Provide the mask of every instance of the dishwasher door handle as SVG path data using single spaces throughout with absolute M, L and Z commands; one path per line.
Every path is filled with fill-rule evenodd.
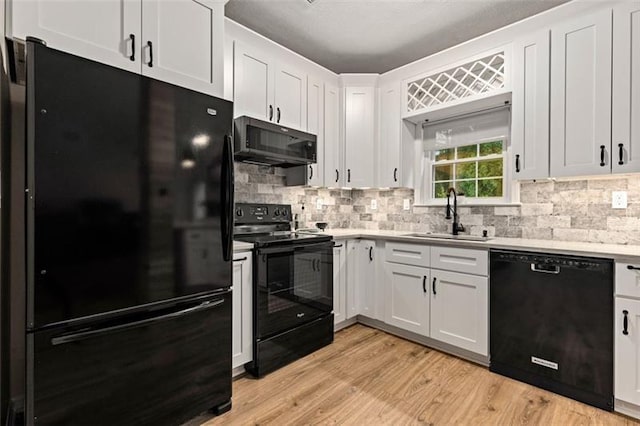
M 531 271 L 535 272 L 551 274 L 559 274 L 560 272 L 560 267 L 556 265 L 553 266 L 552 269 L 540 269 L 541 264 L 531 263 Z

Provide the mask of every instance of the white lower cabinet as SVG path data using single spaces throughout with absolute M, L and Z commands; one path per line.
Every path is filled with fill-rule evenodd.
M 252 252 L 238 252 L 234 254 L 233 264 L 232 325 L 232 367 L 235 368 L 242 366 L 252 360 L 253 345 L 252 324 Z
M 617 297 L 615 303 L 615 380 L 615 398 L 625 402 L 640 406 L 640 300 L 634 300 L 625 298 Z
M 347 310 L 346 295 L 347 281 L 346 274 L 346 247 L 344 242 L 339 241 L 334 244 L 333 253 L 333 288 L 334 324 L 341 323 L 347 319 L 346 308 Z
M 385 323 L 425 336 L 429 336 L 429 291 L 427 287 L 430 277 L 430 270 L 426 268 L 408 265 L 386 262 L 386 277 Z
M 431 270 L 431 300 L 430 311 L 431 315 L 430 328 L 430 337 L 437 340 L 483 355 L 488 355 L 488 277 L 437 270 Z
M 375 268 L 376 251 L 375 246 L 375 241 L 369 240 L 348 240 L 346 245 L 347 251 L 347 320 L 358 315 L 363 315 L 372 318 L 377 318 L 377 294 Z
M 640 419 L 640 299 L 640 264 L 626 264 L 616 262 L 615 278 L 616 292 L 614 317 L 615 325 L 615 361 L 614 365 L 615 375 L 615 386 L 614 393 L 616 401 L 615 410 Z

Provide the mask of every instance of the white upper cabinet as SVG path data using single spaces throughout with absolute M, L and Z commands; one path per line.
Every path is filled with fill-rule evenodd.
M 612 20 L 611 11 L 607 9 L 592 15 L 584 16 L 569 20 L 552 28 L 551 57 L 551 114 L 550 129 L 551 151 L 551 175 L 560 177 L 611 173 L 611 80 Z
M 401 180 L 400 176 L 401 170 L 401 98 L 401 82 L 396 82 L 380 88 L 379 144 L 378 157 L 379 158 L 377 170 L 378 176 L 378 186 L 385 187 L 399 187 Z
M 273 121 L 284 126 L 304 130 L 306 130 L 307 88 L 307 79 L 305 74 L 301 71 L 287 66 L 281 63 L 277 63 L 275 69 L 274 101 L 275 111 L 275 116 Z
M 317 135 L 317 163 L 308 166 L 308 184 L 314 186 L 324 186 L 324 103 L 324 87 L 321 81 L 309 76 L 307 83 L 307 132 Z
M 306 75 L 300 71 L 277 62 L 272 58 L 241 43 L 235 42 L 234 47 L 234 113 L 236 117 L 246 115 L 259 119 L 269 121 L 300 130 L 307 131 L 307 92 Z
M 259 119 L 271 121 L 274 117 L 273 97 L 274 93 L 274 66 L 269 57 L 242 44 L 234 42 L 234 116 L 248 115 Z
M 28 35 L 45 41 L 50 47 L 131 71 L 140 72 L 141 9 L 140 0 L 102 1 L 73 0 L 68 1 L 34 0 L 14 0 L 7 9 L 11 14 L 7 19 L 7 34 L 24 41 Z
M 346 180 L 345 185 L 349 187 L 374 187 L 374 141 L 375 87 L 345 87 L 345 156 Z
M 547 29 L 531 36 L 515 40 L 513 51 L 513 74 L 512 119 L 511 127 L 512 135 L 512 165 L 515 179 L 533 179 L 549 177 L 549 105 L 550 53 L 550 35 Z
M 332 187 L 339 187 L 344 185 L 345 178 L 342 166 L 342 142 L 340 136 L 340 125 L 341 121 L 340 106 L 340 90 L 336 87 L 325 83 L 324 90 L 324 179 L 325 186 Z
M 76 0 L 62 1 L 40 0 L 12 0 L 11 5 L 11 15 L 9 19 L 10 35 L 19 39 L 34 36 L 45 41 L 48 46 L 90 59 L 211 95 L 222 96 L 223 84 L 224 0 L 122 0 L 100 1 Z
M 640 105 L 640 53 L 640 2 L 624 2 L 617 5 L 614 10 L 613 45 L 613 89 L 612 168 L 613 172 L 619 173 L 640 172 L 640 167 Z
M 222 92 L 223 80 L 224 3 L 208 0 L 142 0 L 142 51 L 143 59 L 142 74 L 208 94 L 218 95 Z

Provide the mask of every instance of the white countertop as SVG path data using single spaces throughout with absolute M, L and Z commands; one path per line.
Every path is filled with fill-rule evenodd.
M 252 249 L 253 248 L 253 244 L 245 242 L 235 241 L 234 240 L 233 247 L 234 252 L 244 251 L 248 251 Z
M 609 258 L 624 262 L 640 263 L 640 246 L 636 245 L 601 244 L 593 243 L 511 238 L 494 238 L 487 241 L 471 241 L 416 237 L 408 236 L 412 232 L 404 231 L 388 231 L 357 229 L 328 229 L 323 232 L 330 235 L 337 239 L 360 238 L 379 239 L 436 245 L 444 245 L 461 247 L 495 249 L 525 250 L 538 251 L 548 253 Z

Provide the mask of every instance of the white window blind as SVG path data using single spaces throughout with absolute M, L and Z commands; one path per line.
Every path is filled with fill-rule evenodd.
M 423 139 L 425 151 L 434 151 L 495 140 L 505 140 L 508 138 L 510 129 L 510 111 L 508 107 L 503 107 L 495 109 L 430 123 L 423 124 Z

